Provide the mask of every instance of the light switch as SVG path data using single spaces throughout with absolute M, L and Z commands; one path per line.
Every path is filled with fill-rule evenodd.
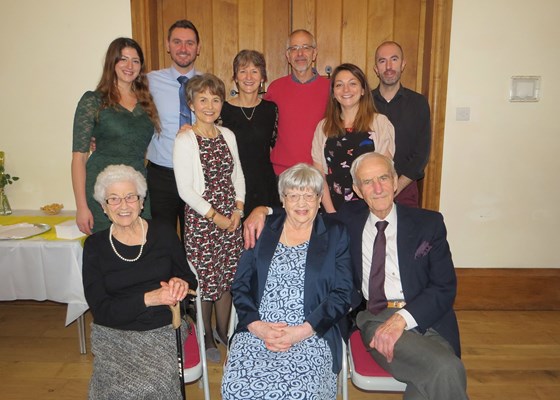
M 470 107 L 457 107 L 456 110 L 456 121 L 470 121 Z

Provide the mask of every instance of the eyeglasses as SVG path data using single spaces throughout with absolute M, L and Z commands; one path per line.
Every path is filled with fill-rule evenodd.
M 309 52 L 315 49 L 315 46 L 307 45 L 295 45 L 293 46 L 289 46 L 287 49 L 288 52 L 292 53 L 296 53 L 300 51 L 301 50 L 304 52 Z
M 312 202 L 316 200 L 319 194 L 311 193 L 298 194 L 294 193 L 287 193 L 289 194 L 284 194 L 284 196 L 288 202 L 293 203 L 297 202 L 302 198 L 307 202 Z
M 115 196 L 107 198 L 105 200 L 108 205 L 117 205 L 121 204 L 122 200 L 126 200 L 124 201 L 129 204 L 136 203 L 141 197 L 140 195 L 134 194 L 129 194 L 123 198 Z

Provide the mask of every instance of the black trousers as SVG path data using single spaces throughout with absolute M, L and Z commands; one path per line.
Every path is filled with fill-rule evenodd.
M 177 229 L 177 220 L 179 220 L 179 229 L 182 243 L 184 240 L 184 230 L 185 222 L 184 215 L 185 203 L 180 197 L 177 188 L 173 169 L 160 166 L 148 161 L 147 168 L 147 183 L 151 201 L 151 211 L 153 219 L 162 221 L 170 225 L 173 229 Z

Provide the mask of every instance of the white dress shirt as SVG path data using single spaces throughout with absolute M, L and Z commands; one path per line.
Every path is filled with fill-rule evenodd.
M 403 300 L 404 296 L 401 282 L 398 257 L 397 244 L 397 211 L 394 205 L 385 219 L 388 223 L 385 230 L 386 242 L 385 275 L 385 279 L 384 288 L 387 300 Z M 362 240 L 362 292 L 365 299 L 369 300 L 369 280 L 374 241 L 377 234 L 376 222 L 381 220 L 370 212 L 364 228 Z M 398 313 L 404 318 L 407 324 L 406 329 L 412 329 L 416 327 L 417 323 L 410 313 L 404 309 L 399 309 Z
M 155 132 L 148 147 L 146 158 L 155 164 L 173 169 L 173 149 L 175 138 L 180 127 L 180 109 L 179 90 L 181 86 L 177 79 L 181 74 L 173 67 L 154 71 L 147 74 L 150 92 L 152 96 L 157 109 L 160 121 L 161 131 L 159 135 Z M 196 75 L 201 73 L 193 69 L 184 75 L 190 79 Z M 194 125 L 195 119 L 193 112 L 192 119 Z

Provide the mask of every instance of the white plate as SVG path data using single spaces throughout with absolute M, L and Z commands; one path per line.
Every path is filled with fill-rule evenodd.
M 37 235 L 41 234 L 50 230 L 51 226 L 47 224 L 37 223 L 38 224 L 22 223 L 12 225 L 0 226 L 0 240 L 12 240 L 23 239 Z

